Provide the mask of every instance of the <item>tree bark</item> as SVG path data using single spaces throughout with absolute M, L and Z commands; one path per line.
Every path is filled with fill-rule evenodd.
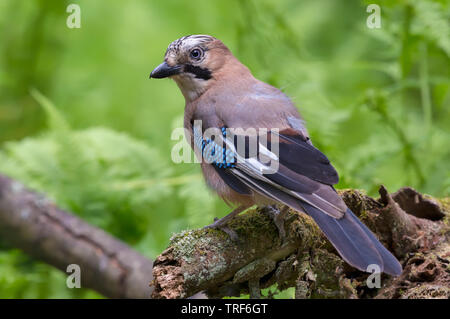
M 295 286 L 295 298 L 450 298 L 450 231 L 449 222 L 450 198 L 438 200 L 420 194 L 410 188 L 403 188 L 392 195 L 382 186 L 380 190 L 380 199 L 373 199 L 356 190 L 346 190 L 340 192 L 347 205 L 378 237 L 383 244 L 400 260 L 405 270 L 399 278 L 381 274 L 382 287 L 369 288 L 367 281 L 369 274 L 358 271 L 343 261 L 310 217 L 302 213 L 290 211 L 285 221 L 287 239 L 281 243 L 277 229 L 263 209 L 254 209 L 234 218 L 229 226 L 239 235 L 239 242 L 234 242 L 224 233 L 218 230 L 202 229 L 187 231 L 174 235 L 169 246 L 155 261 L 153 271 L 153 298 L 185 298 L 203 290 L 211 297 L 236 296 L 247 292 L 252 297 L 259 297 L 260 288 L 268 287 L 276 283 L 280 290 Z
M 81 269 L 81 282 L 83 287 L 94 289 L 107 297 L 117 298 L 188 298 L 203 290 L 211 297 L 236 296 L 247 293 L 256 298 L 261 296 L 260 289 L 276 284 L 279 290 L 295 286 L 295 298 L 450 298 L 450 213 L 450 198 L 438 200 L 418 193 L 409 187 L 390 195 L 384 187 L 380 188 L 380 199 L 373 199 L 356 190 L 346 190 L 340 192 L 345 202 L 364 223 L 377 235 L 381 242 L 399 258 L 404 268 L 402 275 L 396 278 L 382 275 L 382 287 L 370 289 L 366 280 L 369 275 L 351 267 L 343 261 L 313 221 L 303 213 L 290 211 L 285 220 L 286 239 L 283 243 L 278 236 L 278 231 L 265 209 L 255 209 L 238 216 L 230 223 L 230 227 L 239 235 L 239 241 L 233 241 L 223 232 L 211 229 L 202 229 L 183 232 L 172 236 L 170 246 L 156 259 L 155 264 L 126 245 L 103 231 L 58 208 L 42 196 L 26 189 L 22 184 L 0 175 L 0 239 L 24 251 L 33 257 L 66 272 L 68 265 L 77 264 Z
M 68 265 L 77 264 L 81 271 L 81 287 L 91 288 L 107 297 L 114 298 L 149 298 L 152 292 L 152 288 L 148 286 L 152 279 L 152 261 L 141 255 L 122 242 L 114 238 L 103 231 L 58 208 L 42 196 L 26 189 L 22 184 L 0 175 L 0 238 L 13 246 L 21 249 L 31 256 L 66 272 Z

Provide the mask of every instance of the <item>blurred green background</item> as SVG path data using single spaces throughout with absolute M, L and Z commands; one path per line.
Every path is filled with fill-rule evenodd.
M 190 34 L 211 34 L 222 40 L 256 77 L 282 89 L 291 96 L 306 120 L 314 143 L 329 157 L 342 177 L 337 188 L 360 188 L 375 196 L 381 182 L 392 192 L 405 185 L 436 196 L 448 196 L 450 189 L 450 2 L 446 0 L 376 1 L 381 8 L 381 29 L 369 29 L 366 25 L 368 1 L 290 0 L 219 1 L 131 0 L 72 1 L 0 0 L 0 171 L 51 197 L 56 203 L 125 241 L 152 259 L 167 246 L 171 233 L 211 223 L 214 216 L 222 217 L 230 210 L 205 188 L 197 164 L 175 164 L 171 162 L 172 128 L 181 127 L 185 99 L 171 80 L 148 80 L 150 71 L 161 62 L 167 45 L 179 37 Z M 4 243 L 0 243 L 0 298 L 92 298 L 100 295 L 88 290 L 66 288 L 64 274 L 32 259 Z M 81 29 L 68 29 L 66 8 L 71 2 L 81 6 Z

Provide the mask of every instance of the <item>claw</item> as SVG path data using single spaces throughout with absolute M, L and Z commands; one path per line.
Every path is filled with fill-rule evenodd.
M 285 217 L 290 207 L 284 206 L 279 210 L 274 206 L 267 206 L 265 210 L 263 212 L 269 215 L 272 219 L 274 223 L 278 230 L 279 235 L 282 242 L 284 243 L 286 238 L 286 234 L 285 227 L 284 228 Z
M 224 217 L 220 219 L 216 218 L 214 218 L 214 223 L 211 224 L 204 227 L 204 229 L 208 229 L 209 228 L 221 230 L 228 234 L 232 241 L 238 241 L 239 238 L 236 232 L 228 227 L 227 226 L 228 222 L 235 216 L 243 211 L 249 207 L 244 206 L 240 206 Z
M 239 238 L 236 232 L 227 226 L 225 222 L 225 224 L 220 223 L 220 219 L 214 218 L 215 222 L 211 224 L 204 227 L 204 229 L 215 229 L 220 230 L 224 232 L 229 235 L 230 239 L 233 241 L 237 241 L 240 239 Z

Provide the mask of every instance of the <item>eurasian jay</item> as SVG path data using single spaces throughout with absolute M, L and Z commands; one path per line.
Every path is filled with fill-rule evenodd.
M 254 78 L 248 68 L 238 61 L 221 41 L 209 35 L 191 35 L 180 38 L 169 45 L 163 62 L 151 72 L 150 78 L 171 78 L 177 83 L 186 101 L 184 120 L 186 136 L 197 156 L 202 159 L 201 166 L 206 183 L 226 202 L 236 207 L 229 215 L 215 221 L 210 227 L 227 230 L 226 223 L 235 216 L 253 205 L 266 206 L 278 204 L 286 205 L 273 217 L 281 236 L 284 236 L 283 218 L 288 207 L 307 214 L 314 220 L 345 261 L 359 270 L 368 271 L 368 266 L 374 264 L 379 266 L 380 271 L 393 275 L 400 275 L 403 269 L 397 259 L 379 242 L 375 236 L 347 207 L 333 187 L 338 181 L 338 174 L 325 155 L 312 145 L 303 121 L 291 100 L 280 90 Z M 237 129 L 241 129 L 249 134 L 239 134 Z M 207 130 L 213 130 L 213 134 L 206 135 Z M 251 145 L 256 145 L 256 154 L 252 149 Z

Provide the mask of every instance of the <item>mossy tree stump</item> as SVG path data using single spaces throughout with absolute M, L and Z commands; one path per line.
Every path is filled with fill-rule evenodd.
M 361 220 L 377 235 L 380 240 L 403 263 L 404 273 L 396 278 L 382 274 L 381 278 L 382 286 L 378 288 L 369 288 L 366 283 L 369 274 L 358 271 L 344 262 L 311 218 L 305 214 L 290 210 L 285 220 L 286 240 L 282 243 L 276 227 L 263 208 L 252 209 L 236 217 L 229 225 L 239 236 L 239 241 L 233 241 L 222 231 L 210 229 L 188 230 L 173 236 L 169 246 L 155 261 L 153 271 L 153 298 L 186 298 L 203 291 L 210 297 L 237 296 L 247 293 L 256 298 L 260 296 L 260 289 L 276 284 L 279 290 L 295 287 L 295 298 L 450 298 L 450 267 L 449 222 L 450 200 L 446 198 L 441 200 L 422 195 L 410 188 L 404 188 L 391 195 L 382 185 L 379 199 L 374 199 L 357 190 L 344 190 L 339 192 L 346 203 Z

